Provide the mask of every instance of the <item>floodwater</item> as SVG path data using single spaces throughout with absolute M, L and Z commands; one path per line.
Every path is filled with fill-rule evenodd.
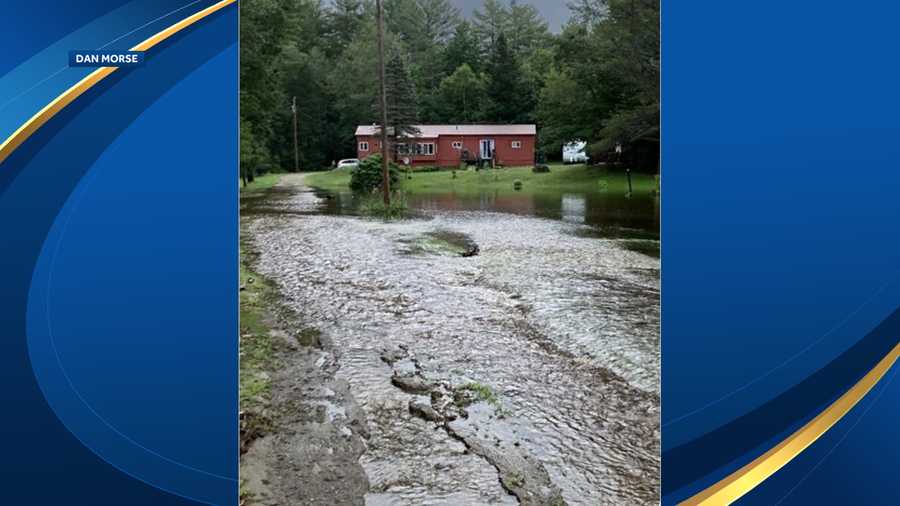
M 366 505 L 596 504 L 656 504 L 659 499 L 659 318 L 658 199 L 629 199 L 602 194 L 549 193 L 543 194 L 419 195 L 408 200 L 418 218 L 388 223 L 354 216 L 349 195 L 319 193 L 302 185 L 302 176 L 289 176 L 268 195 L 244 202 L 244 238 L 259 255 L 255 268 L 278 284 L 286 301 L 307 323 L 320 329 L 335 348 L 340 378 L 349 382 L 352 394 L 366 412 L 365 451 L 360 461 L 370 482 Z M 446 400 L 477 389 L 482 396 L 454 407 Z M 474 245 L 478 245 L 476 256 L 461 256 Z

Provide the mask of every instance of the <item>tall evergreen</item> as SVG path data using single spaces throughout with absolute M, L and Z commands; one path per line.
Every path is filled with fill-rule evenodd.
M 444 71 L 447 74 L 451 74 L 464 64 L 468 65 L 474 72 L 478 73 L 483 70 L 483 60 L 480 53 L 480 48 L 478 38 L 474 32 L 471 24 L 467 21 L 463 21 L 457 25 L 452 37 L 447 45 L 443 55 Z
M 504 123 L 526 122 L 530 120 L 530 116 L 534 101 L 530 91 L 525 85 L 516 56 L 509 48 L 505 34 L 501 33 L 498 37 L 490 61 L 488 69 L 489 82 L 487 93 L 490 104 L 488 120 Z
M 391 144 L 396 149 L 399 144 L 410 144 L 413 137 L 417 136 L 420 132 L 416 126 L 418 122 L 418 102 L 415 87 L 403 57 L 399 52 L 394 52 L 385 64 L 386 77 L 387 109 L 388 132 L 392 140 Z
M 474 30 L 479 40 L 483 54 L 488 56 L 494 53 L 500 36 L 506 32 L 509 24 L 509 13 L 503 2 L 499 0 L 485 0 L 482 9 L 474 11 L 473 16 L 473 24 Z

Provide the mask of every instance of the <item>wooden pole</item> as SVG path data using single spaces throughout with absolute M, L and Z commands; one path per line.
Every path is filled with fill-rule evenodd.
M 387 97 L 385 63 L 384 32 L 384 23 L 383 4 L 382 0 L 376 0 L 377 43 L 378 49 L 378 65 L 379 85 L 380 89 L 379 94 L 381 127 L 383 192 L 383 199 L 386 207 L 390 205 L 390 179 L 388 155 L 390 151 L 390 147 L 388 142 Z
M 292 100 L 293 123 L 294 145 L 294 150 L 295 172 L 299 172 L 299 159 L 298 136 L 298 120 L 296 100 L 296 96 L 294 96 Z

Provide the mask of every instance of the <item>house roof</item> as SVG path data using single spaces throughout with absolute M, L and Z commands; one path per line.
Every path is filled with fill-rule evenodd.
M 422 133 L 417 137 L 428 138 L 435 138 L 441 136 L 468 135 L 536 135 L 536 126 L 532 124 L 494 125 L 485 125 L 415 125 Z M 360 125 L 356 131 L 356 136 L 372 136 L 378 134 L 378 125 Z

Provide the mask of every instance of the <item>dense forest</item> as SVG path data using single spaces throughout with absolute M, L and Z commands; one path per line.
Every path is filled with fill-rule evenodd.
M 571 19 L 556 35 L 533 6 L 516 0 L 486 0 L 468 21 L 446 0 L 384 0 L 388 84 L 390 123 L 537 123 L 540 149 L 551 159 L 559 157 L 562 144 L 575 139 L 588 140 L 593 158 L 602 161 L 616 144 L 622 144 L 627 163 L 639 169 L 657 171 L 659 139 L 659 83 L 660 61 L 659 0 L 570 0 Z M 356 156 L 354 133 L 357 125 L 377 123 L 376 29 L 374 0 L 246 0 L 241 3 L 241 171 L 294 167 L 292 97 L 297 101 L 300 168 L 319 169 L 338 159 Z

